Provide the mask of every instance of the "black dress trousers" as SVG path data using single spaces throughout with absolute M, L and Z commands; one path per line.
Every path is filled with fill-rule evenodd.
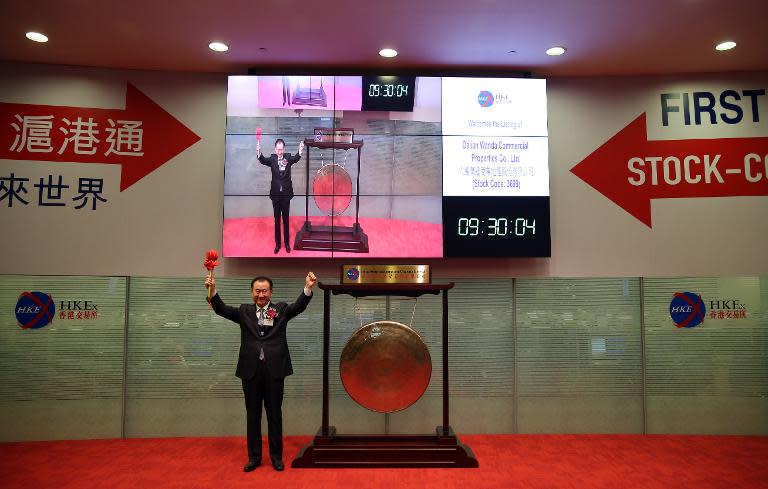
M 282 460 L 283 445 L 282 440 L 282 404 L 284 392 L 284 377 L 271 377 L 266 362 L 260 361 L 254 376 L 249 379 L 243 379 L 242 383 L 246 408 L 247 424 L 247 440 L 249 460 L 262 460 L 262 437 L 261 426 L 262 402 L 267 416 L 268 430 L 268 440 L 270 460 L 274 463 Z

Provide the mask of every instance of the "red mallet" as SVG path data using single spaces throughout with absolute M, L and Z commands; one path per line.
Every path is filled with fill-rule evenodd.
M 260 148 L 262 136 L 262 128 L 260 127 L 256 127 L 255 132 L 255 136 L 257 141 L 256 145 L 257 155 L 261 155 L 261 150 Z
M 211 249 L 206 252 L 206 258 L 204 262 L 204 266 L 208 271 L 208 277 L 211 278 L 213 277 L 213 271 L 215 267 L 219 265 L 218 258 L 218 254 L 216 250 Z M 212 294 L 212 289 L 209 285 L 208 290 L 208 300 L 210 301 Z

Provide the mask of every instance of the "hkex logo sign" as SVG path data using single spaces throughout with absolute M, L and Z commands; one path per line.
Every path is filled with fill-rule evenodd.
M 704 320 L 706 313 L 706 307 L 700 295 L 690 292 L 676 292 L 670 304 L 670 315 L 673 321 L 678 328 L 692 328 L 701 324 Z
M 354 268 L 351 268 L 347 270 L 346 275 L 349 280 L 356 280 L 358 279 L 360 275 L 358 269 Z
M 478 102 L 481 107 L 490 107 L 494 102 L 494 98 L 493 94 L 489 91 L 481 91 L 478 95 Z
M 15 311 L 17 320 L 22 329 L 39 329 L 51 323 L 55 314 L 55 304 L 50 294 L 38 291 L 31 292 L 22 292 L 17 302 Z

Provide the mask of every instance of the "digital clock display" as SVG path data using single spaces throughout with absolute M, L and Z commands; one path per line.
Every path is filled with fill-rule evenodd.
M 443 221 L 444 257 L 551 257 L 551 250 L 549 220 L 549 197 L 443 197 Z
M 524 237 L 528 234 L 535 235 L 536 231 L 536 220 L 522 217 L 507 218 L 505 217 L 490 217 L 485 220 L 477 217 L 463 217 L 458 219 L 457 234 L 460 236 L 476 236 L 479 234 L 486 234 L 490 237 L 496 236 L 501 237 L 511 236 Z
M 415 95 L 415 77 L 393 76 L 362 76 L 362 105 L 361 109 L 364 111 L 404 111 L 408 112 L 413 111 Z

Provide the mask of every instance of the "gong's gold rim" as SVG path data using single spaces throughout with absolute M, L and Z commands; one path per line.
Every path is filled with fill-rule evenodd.
M 361 326 L 349 337 L 342 351 L 339 364 L 339 373 L 345 390 L 354 401 L 369 410 L 384 413 L 400 411 L 412 405 L 422 397 L 428 386 L 431 379 L 432 368 L 429 350 L 422 338 L 416 331 L 404 324 L 392 321 L 376 321 Z

